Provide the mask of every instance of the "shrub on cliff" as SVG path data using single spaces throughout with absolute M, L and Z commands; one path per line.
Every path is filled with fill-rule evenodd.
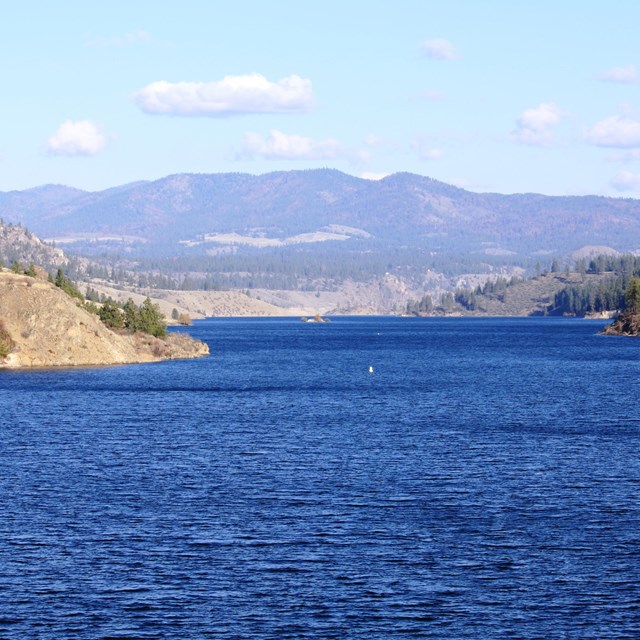
M 84 303 L 84 297 L 77 287 L 75 285 L 64 273 L 62 269 L 58 269 L 54 282 L 55 286 L 62 289 L 67 294 L 78 299 Z
M 13 341 L 11 337 L 7 331 L 1 319 L 0 322 L 0 359 L 6 358 L 11 352 L 15 346 Z
M 124 327 L 124 316 L 122 310 L 118 307 L 116 303 L 111 300 L 107 300 L 103 304 L 98 313 L 101 321 L 110 329 L 120 329 Z

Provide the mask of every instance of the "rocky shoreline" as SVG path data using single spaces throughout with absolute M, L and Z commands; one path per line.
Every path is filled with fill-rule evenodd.
M 640 314 L 633 313 L 628 311 L 622 311 L 617 317 L 614 322 L 606 326 L 602 333 L 606 335 L 636 337 L 640 336 Z

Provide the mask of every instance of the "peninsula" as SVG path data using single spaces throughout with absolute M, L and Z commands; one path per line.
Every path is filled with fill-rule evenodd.
M 170 359 L 202 357 L 210 353 L 207 345 L 184 334 L 170 333 L 163 337 L 157 337 L 141 332 L 132 333 L 110 330 L 95 313 L 91 313 L 74 298 L 52 283 L 42 278 L 0 270 L 0 368 L 91 366 L 152 362 Z

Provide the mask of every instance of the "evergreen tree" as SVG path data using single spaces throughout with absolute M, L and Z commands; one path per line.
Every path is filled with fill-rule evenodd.
M 124 320 L 124 326 L 128 329 L 133 332 L 140 330 L 139 313 L 138 308 L 130 297 L 123 306 Z
M 124 327 L 124 317 L 122 312 L 118 306 L 111 300 L 107 300 L 103 304 L 99 311 L 100 320 L 108 327 L 114 329 L 119 329 Z
M 419 311 L 422 313 L 431 313 L 434 307 L 433 300 L 429 294 L 425 294 L 419 303 Z
M 139 309 L 138 315 L 139 317 L 139 330 L 157 337 L 164 337 L 166 334 L 166 326 L 164 321 L 164 317 L 161 312 L 158 305 L 152 303 L 148 296 Z
M 55 286 L 62 289 L 67 294 L 78 299 L 82 302 L 84 302 L 84 297 L 75 285 L 64 273 L 62 269 L 58 268 L 54 282 Z
M 631 279 L 625 293 L 625 311 L 629 311 L 631 313 L 636 314 L 640 313 L 640 278 L 635 276 L 631 278 Z
M 166 334 L 166 326 L 163 315 L 160 310 L 157 304 L 153 304 L 148 296 L 139 308 L 130 297 L 123 306 L 122 310 L 124 327 L 134 333 L 139 331 L 145 333 L 158 337 L 164 337 Z

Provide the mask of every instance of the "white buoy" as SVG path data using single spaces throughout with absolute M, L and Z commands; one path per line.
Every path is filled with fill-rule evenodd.
M 374 368 L 373 366 L 369 366 L 369 373 L 374 373 Z

